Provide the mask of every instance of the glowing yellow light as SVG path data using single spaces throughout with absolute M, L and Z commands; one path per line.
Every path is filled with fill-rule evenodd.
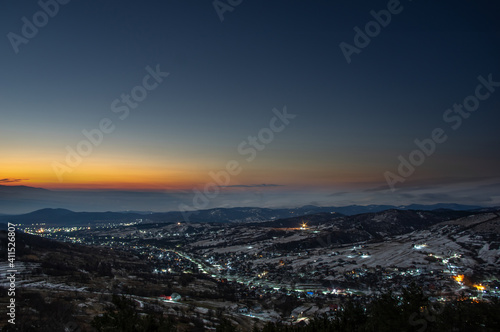
M 484 291 L 485 287 L 479 284 L 480 285 L 476 285 L 476 283 L 474 286 L 477 290 L 482 291 Z
M 464 275 L 459 275 L 452 277 L 454 278 L 456 282 L 460 283 L 463 282 L 464 278 Z

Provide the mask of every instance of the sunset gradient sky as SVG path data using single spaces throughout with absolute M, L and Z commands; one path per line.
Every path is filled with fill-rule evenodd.
M 131 191 L 138 197 L 146 191 L 169 195 L 168 204 L 155 201 L 134 206 L 134 201 L 113 200 L 108 209 L 135 208 L 158 210 L 174 209 L 180 203 L 190 204 L 195 188 L 201 189 L 213 180 L 208 173 L 223 170 L 231 159 L 237 161 L 242 171 L 221 188 L 219 196 L 210 201 L 210 206 L 260 205 L 265 206 L 301 205 L 310 203 L 335 205 L 380 203 L 394 204 L 453 202 L 486 205 L 500 205 L 500 88 L 490 94 L 456 131 L 443 118 L 444 112 L 474 93 L 481 76 L 500 83 L 500 41 L 499 4 L 489 1 L 460 2 L 400 1 L 400 13 L 392 15 L 391 21 L 348 63 L 339 46 L 342 42 L 354 45 L 355 26 L 362 28 L 375 18 L 369 13 L 387 9 L 388 1 L 327 2 L 323 1 L 246 1 L 224 13 L 222 22 L 211 1 L 122 1 L 118 2 L 74 1 L 59 6 L 59 11 L 15 52 L 7 34 L 12 33 L 22 36 L 23 16 L 30 21 L 41 8 L 37 1 L 6 1 L 0 3 L 0 29 L 5 37 L 0 44 L 1 63 L 0 96 L 0 185 L 19 185 L 71 192 L 106 190 Z M 399 154 L 406 158 L 416 147 L 414 141 L 429 138 L 435 128 L 443 128 L 448 138 L 392 192 L 383 174 L 388 171 L 398 174 Z M 296 116 L 251 160 L 237 148 L 267 127 L 275 114 L 272 109 L 284 110 Z M 85 137 L 81 131 L 97 129 L 102 119 L 109 119 L 115 128 L 74 168 L 66 162 L 67 148 L 75 149 Z M 149 67 L 170 73 L 159 82 L 151 78 L 148 84 L 158 83 L 122 120 L 112 103 L 142 84 Z M 80 198 L 81 205 L 71 205 L 76 209 L 107 209 L 102 205 L 90 207 Z M 71 169 L 58 178 L 53 165 L 65 165 Z

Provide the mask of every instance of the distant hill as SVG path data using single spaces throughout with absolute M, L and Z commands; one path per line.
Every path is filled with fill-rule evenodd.
M 433 210 L 444 209 L 460 211 L 466 210 L 470 210 L 479 209 L 483 207 L 471 205 L 466 205 L 450 203 L 439 203 L 437 204 L 427 205 L 417 204 L 413 204 L 405 206 L 399 206 L 398 209 L 411 210 Z
M 389 210 L 404 210 L 436 211 L 469 211 L 473 210 L 480 211 L 486 209 L 480 207 L 455 204 L 436 204 L 432 205 L 412 205 L 399 207 L 388 205 L 370 205 L 366 206 L 354 205 L 339 207 L 319 207 L 310 205 L 297 208 L 281 209 L 250 207 L 219 208 L 197 211 L 189 214 L 189 219 L 185 221 L 185 215 L 177 211 L 159 213 L 135 212 L 75 212 L 70 210 L 46 208 L 25 214 L 17 215 L 0 215 L 0 223 L 12 222 L 21 224 L 42 223 L 54 225 L 84 225 L 103 222 L 128 222 L 140 219 L 144 221 L 168 223 L 183 222 L 187 221 L 197 223 L 201 222 L 242 223 L 271 222 L 275 220 L 313 215 L 318 215 L 313 218 L 334 218 L 345 215 L 354 215 L 370 213 L 376 213 Z
M 305 223 L 309 226 L 313 226 L 325 224 L 333 224 L 342 229 L 348 229 L 356 225 L 370 228 L 374 232 L 379 230 L 387 231 L 387 234 L 398 234 L 410 231 L 437 223 L 443 221 L 464 217 L 476 213 L 471 211 L 458 211 L 445 209 L 429 210 L 411 210 L 390 209 L 382 211 L 350 215 L 344 215 L 340 213 L 331 212 L 327 213 L 324 212 L 299 216 L 290 218 L 286 218 L 258 223 L 253 223 L 248 225 L 258 225 L 264 227 L 295 228 Z

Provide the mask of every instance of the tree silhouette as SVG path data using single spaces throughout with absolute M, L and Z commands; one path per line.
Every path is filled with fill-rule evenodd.
M 166 320 L 161 313 L 150 313 L 144 316 L 140 315 L 135 308 L 133 301 L 127 298 L 114 295 L 112 300 L 113 306 L 109 306 L 106 311 L 102 316 L 95 316 L 91 324 L 98 331 L 111 331 L 134 332 L 144 331 L 159 332 L 166 332 L 175 331 L 175 326 L 170 320 Z

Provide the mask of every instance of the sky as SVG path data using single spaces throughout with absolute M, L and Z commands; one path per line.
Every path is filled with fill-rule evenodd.
M 267 206 L 440 203 L 449 202 L 489 206 L 500 205 L 500 167 L 498 126 L 500 122 L 500 5 L 491 1 L 320 1 L 126 1 L 114 2 L 63 0 L 19 1 L 7 0 L 0 3 L 1 54 L 0 105 L 0 185 L 45 188 L 60 194 L 51 201 L 38 200 L 37 206 L 70 207 L 79 210 L 119 210 L 138 209 L 159 211 L 227 206 Z M 11 212 L 12 197 L 0 193 L 0 213 Z M 103 199 L 113 191 L 113 199 Z

